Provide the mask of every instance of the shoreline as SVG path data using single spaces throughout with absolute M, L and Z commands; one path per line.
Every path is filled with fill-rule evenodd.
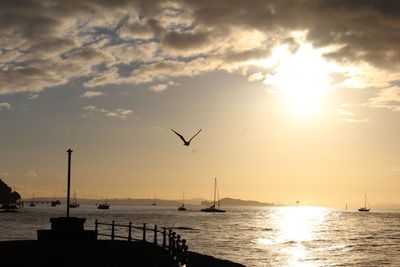
M 167 251 L 148 242 L 144 243 L 140 241 L 131 242 L 120 240 L 98 240 L 92 243 L 64 243 L 58 242 L 54 243 L 42 242 L 35 240 L 14 240 L 10 241 L 0 241 L 0 249 L 2 256 L 0 259 L 0 266 L 26 267 L 37 266 L 63 266 L 86 267 L 90 266 L 103 267 L 112 267 L 116 266 L 121 267 L 130 266 L 157 267 L 166 266 L 164 267 L 175 266 Z M 188 251 L 188 262 L 186 266 L 191 267 L 212 267 L 216 266 L 227 267 L 244 267 L 244 265 L 202 254 Z

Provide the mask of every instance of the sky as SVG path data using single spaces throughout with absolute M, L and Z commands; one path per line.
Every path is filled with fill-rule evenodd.
M 287 204 L 292 204 L 299 200 L 302 204 L 357 207 L 362 205 L 365 192 L 372 206 L 400 205 L 400 139 L 400 1 L 335 0 L 329 1 L 305 0 L 188 0 L 56 1 L 23 0 L 19 1 L 0 1 L 0 177 L 26 198 L 37 196 L 65 196 L 67 168 L 67 149 L 72 148 L 72 188 L 81 198 L 149 198 L 180 199 L 184 189 L 186 198 L 200 197 L 212 200 L 214 176 L 218 179 L 220 196 Z M 203 129 L 189 147 L 184 146 L 171 128 L 188 137 Z

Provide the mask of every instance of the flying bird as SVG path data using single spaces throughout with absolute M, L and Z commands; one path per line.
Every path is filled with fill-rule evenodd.
M 174 132 L 174 133 L 180 137 L 180 139 L 185 143 L 182 145 L 189 146 L 190 144 L 190 143 L 194 137 L 198 135 L 201 131 L 203 129 L 201 129 L 193 136 L 188 140 L 190 141 L 186 141 L 184 137 L 180 134 L 172 129 L 170 130 Z

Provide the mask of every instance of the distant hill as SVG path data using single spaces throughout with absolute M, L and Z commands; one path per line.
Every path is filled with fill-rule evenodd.
M 140 205 L 149 206 L 154 202 L 154 199 L 133 199 L 127 198 L 129 199 L 111 199 L 107 200 L 107 203 L 114 205 L 137 205 L 142 206 Z M 182 203 L 174 200 L 166 200 L 156 199 L 155 202 L 157 205 L 164 206 L 180 206 L 181 204 Z M 84 199 L 80 202 L 84 204 Z M 93 202 L 93 200 L 88 200 L 89 202 Z M 103 201 L 96 201 L 96 203 L 101 202 Z
M 220 204 L 226 206 L 272 206 L 275 204 L 271 203 L 264 203 L 256 201 L 250 200 L 245 200 L 229 198 L 224 198 L 220 200 Z M 209 206 L 213 204 L 213 202 L 209 201 L 203 201 L 202 200 L 201 205 L 205 206 Z
M 154 199 L 138 199 L 128 198 L 114 199 L 110 198 L 105 201 L 104 199 L 99 200 L 93 199 L 78 199 L 78 203 L 83 204 L 92 205 L 100 203 L 106 202 L 112 205 L 121 205 L 144 206 L 150 206 L 154 201 Z M 273 203 L 266 203 L 250 200 L 245 200 L 229 198 L 224 198 L 220 200 L 221 205 L 228 206 L 273 206 Z M 191 199 L 185 200 L 185 205 L 199 205 L 208 206 L 212 205 L 212 202 L 201 198 L 195 198 Z M 162 206 L 180 206 L 183 202 L 180 200 L 168 200 L 156 199 L 155 201 L 157 205 Z M 52 198 L 35 197 L 35 201 L 50 201 L 55 200 Z M 56 198 L 65 204 L 66 202 L 66 198 Z M 30 198 L 25 199 L 25 201 L 29 201 L 32 199 Z
M 93 205 L 96 204 L 106 202 L 112 205 L 117 205 L 150 206 L 154 201 L 154 199 L 134 199 L 130 198 L 112 199 L 106 199 L 108 200 L 100 199 L 101 200 L 92 199 L 78 198 L 77 201 L 81 204 Z M 155 201 L 157 205 L 164 206 L 181 206 L 183 201 L 179 200 L 168 200 L 156 199 Z M 203 199 L 189 199 L 185 201 L 185 205 L 200 205 L 200 202 L 205 200 Z M 53 201 L 54 198 L 42 197 L 35 197 L 35 201 Z M 57 197 L 56 198 L 65 204 L 67 202 L 65 197 L 61 198 Z M 25 201 L 29 201 L 33 199 L 30 198 L 26 198 Z

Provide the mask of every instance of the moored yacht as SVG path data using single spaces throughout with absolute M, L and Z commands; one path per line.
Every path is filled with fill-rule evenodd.
M 201 209 L 202 212 L 225 212 L 225 210 L 220 209 L 219 194 L 217 185 L 217 181 L 215 177 L 214 190 L 214 204 L 207 208 Z M 218 207 L 217 209 L 216 207 L 216 203 Z

